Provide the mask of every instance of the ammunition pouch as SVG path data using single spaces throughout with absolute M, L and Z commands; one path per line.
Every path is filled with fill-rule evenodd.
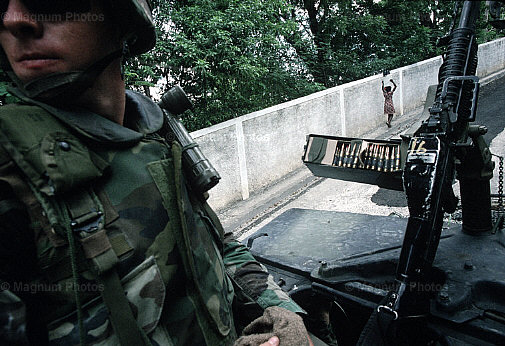
M 39 107 L 23 105 L 8 105 L 3 107 L 0 119 L 0 139 L 5 150 L 27 177 L 33 186 L 47 196 L 59 195 L 86 184 L 102 176 L 108 165 L 106 161 L 90 151 L 55 118 Z M 18 126 L 20 121 L 22 115 L 23 127 Z

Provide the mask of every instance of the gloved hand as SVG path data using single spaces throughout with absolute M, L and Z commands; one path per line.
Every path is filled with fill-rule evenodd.
M 266 308 L 261 317 L 257 318 L 244 328 L 242 336 L 235 342 L 234 346 L 257 346 L 268 342 L 271 337 L 277 336 L 280 341 L 280 346 L 300 345 L 301 346 L 310 346 L 311 344 L 308 334 L 303 322 L 302 318 L 295 313 L 280 307 L 275 306 Z

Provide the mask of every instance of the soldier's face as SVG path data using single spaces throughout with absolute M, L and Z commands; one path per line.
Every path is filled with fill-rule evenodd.
M 111 51 L 117 49 L 118 43 L 102 9 L 96 1 L 89 1 L 87 8 L 77 3 L 85 0 L 68 0 L 68 2 L 75 1 L 77 5 L 61 9 L 48 7 L 46 11 L 43 7 L 52 1 L 31 1 L 25 0 L 26 4 L 19 0 L 0 0 L 0 10 L 3 10 L 0 26 L 0 43 L 14 72 L 22 82 L 27 82 L 52 73 L 82 70 Z M 42 8 L 37 8 L 32 2 L 36 4 Z

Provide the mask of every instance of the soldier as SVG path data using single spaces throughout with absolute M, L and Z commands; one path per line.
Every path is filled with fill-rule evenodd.
M 223 229 L 202 195 L 193 191 L 181 169 L 181 147 L 166 136 L 165 117 L 160 108 L 145 96 L 125 89 L 122 73 L 122 59 L 126 51 L 133 55 L 148 51 L 154 46 L 156 36 L 147 0 L 7 0 L 1 2 L 2 20 L 0 39 L 3 67 L 17 86 L 11 90 L 21 102 L 0 108 L 0 285 L 0 339 L 7 344 L 110 345 L 229 345 L 236 341 L 238 332 L 254 318 L 261 318 L 265 308 L 273 324 L 279 319 L 300 323 L 298 314 L 304 311 L 282 291 L 246 248 Z M 258 344 L 273 345 L 280 343 L 301 345 L 311 343 L 302 322 L 293 332 L 271 338 L 272 332 L 254 336 L 254 328 L 250 329 Z

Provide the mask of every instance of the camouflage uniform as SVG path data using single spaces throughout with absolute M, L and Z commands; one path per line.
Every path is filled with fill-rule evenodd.
M 69 136 L 59 130 L 49 135 L 57 145 L 47 149 L 43 144 L 29 148 L 17 148 L 25 160 L 43 163 L 40 176 L 48 182 L 54 176 L 53 188 L 58 189 L 57 174 L 51 173 L 54 165 L 66 166 L 72 175 L 85 167 L 84 162 L 64 162 L 64 158 L 51 166 L 53 156 L 78 150 L 80 146 L 90 151 L 91 160 L 104 170 L 84 183 L 71 181 L 66 177 L 67 190 L 52 197 L 56 199 L 74 199 L 80 189 L 92 189 L 104 211 L 103 228 L 119 261 L 115 267 L 136 319 L 153 344 L 166 345 L 211 345 L 232 344 L 236 338 L 236 324 L 243 325 L 258 316 L 251 312 L 244 321 L 235 321 L 231 303 L 237 311 L 255 311 L 254 307 L 263 309 L 269 306 L 279 306 L 295 312 L 303 310 L 282 291 L 246 248 L 229 234 L 223 235 L 221 226 L 204 200 L 191 192 L 180 169 L 180 147 L 167 141 L 162 135 L 163 114 L 159 107 L 144 96 L 128 91 L 124 127 L 82 109 L 58 109 L 24 98 L 26 104 L 0 107 L 0 131 L 3 145 L 7 141 L 17 147 L 16 139 L 35 130 L 25 126 L 24 116 L 45 123 L 45 119 L 57 120 L 72 136 L 64 141 L 57 136 Z M 87 344 L 115 345 L 119 343 L 110 322 L 107 308 L 100 297 L 103 285 L 94 275 L 81 249 L 77 248 L 76 262 L 79 270 L 79 282 L 72 281 L 71 254 L 66 237 L 51 217 L 43 196 L 44 185 L 36 186 L 19 167 L 19 161 L 12 159 L 13 154 L 4 145 L 0 149 L 0 182 L 11 187 L 16 197 L 26 206 L 31 223 L 20 237 L 6 241 L 4 250 L 23 249 L 25 261 L 18 261 L 8 256 L 2 256 L 0 267 L 1 279 L 9 282 L 11 290 L 25 301 L 28 312 L 37 311 L 37 318 L 48 328 L 50 345 L 79 344 L 74 292 L 77 283 L 80 293 Z M 36 257 L 30 266 L 30 240 L 35 239 Z M 17 123 L 2 122 L 7 114 L 18 119 Z M 0 230 L 4 235 L 13 230 L 1 223 Z

